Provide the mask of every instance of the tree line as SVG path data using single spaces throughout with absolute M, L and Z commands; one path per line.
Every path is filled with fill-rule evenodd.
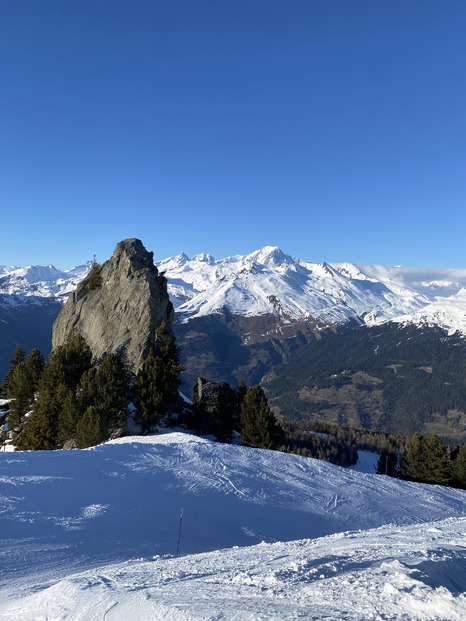
M 142 433 L 148 433 L 170 418 L 178 400 L 178 390 L 182 367 L 179 363 L 179 352 L 175 341 L 169 335 L 163 322 L 157 331 L 153 346 L 135 377 L 128 372 L 119 356 L 113 353 L 107 353 L 99 360 L 94 360 L 90 349 L 83 337 L 77 332 L 71 333 L 64 344 L 53 349 L 47 363 L 39 350 L 33 350 L 27 357 L 22 347 L 18 346 L 2 385 L 2 394 L 10 400 L 10 409 L 6 417 L 9 436 L 18 450 L 48 450 L 66 447 L 86 448 L 107 440 L 123 428 L 130 413 L 130 403 L 135 422 L 140 425 Z
M 393 453 L 387 452 L 385 456 L 381 454 L 377 469 L 378 473 L 399 476 L 403 479 L 420 482 L 461 488 L 466 490 L 466 447 L 460 445 L 453 447 L 444 444 L 439 436 L 435 435 L 424 437 L 420 433 L 415 433 L 410 440 L 406 450 L 401 459 L 401 463 L 396 464 Z M 387 463 L 392 462 L 388 472 L 384 472 L 384 457 Z
M 190 407 L 180 407 L 179 389 L 182 366 L 179 362 L 179 348 L 163 323 L 157 330 L 152 348 L 135 376 L 129 373 L 118 355 L 109 352 L 97 361 L 83 337 L 77 332 L 71 333 L 64 344 L 54 349 L 47 362 L 36 348 L 27 357 L 21 345 L 17 347 L 8 372 L 0 388 L 0 395 L 9 399 L 9 410 L 5 415 L 9 436 L 18 450 L 51 450 L 59 448 L 84 448 L 98 444 L 124 432 L 128 417 L 132 415 L 142 434 L 157 431 L 161 424 L 170 426 L 177 415 L 177 422 L 202 433 L 212 433 L 220 442 L 232 442 L 236 436 L 242 444 L 253 447 L 273 449 L 319 459 L 343 466 L 355 464 L 358 459 L 358 449 L 380 452 L 376 472 L 414 481 L 466 488 L 466 447 L 447 447 L 438 436 L 424 437 L 417 432 L 410 438 L 397 434 L 391 434 L 319 421 L 278 421 L 269 406 L 263 390 L 260 386 L 247 387 L 241 380 L 235 389 L 228 384 L 215 385 L 214 396 L 208 405 L 196 396 Z
M 175 421 L 191 428 L 205 431 L 202 405 L 195 400 L 190 408 L 181 405 L 179 391 L 182 366 L 179 362 L 179 348 L 163 322 L 156 332 L 154 343 L 136 376 L 129 374 L 120 357 L 113 353 L 107 353 L 99 360 L 94 360 L 91 351 L 84 338 L 77 332 L 71 333 L 64 344 L 53 349 L 47 362 L 36 348 L 27 357 L 21 345 L 17 347 L 8 372 L 1 387 L 1 394 L 9 400 L 9 410 L 5 416 L 8 427 L 8 435 L 17 450 L 51 450 L 61 448 L 85 448 L 93 446 L 124 433 L 128 418 L 132 415 L 142 434 L 154 432 L 162 425 L 170 426 Z M 268 406 L 264 392 L 259 386 L 247 387 L 241 382 L 236 389 L 225 384 L 219 388 L 217 401 L 211 414 L 213 433 L 219 441 L 231 442 L 238 429 L 241 443 L 247 446 L 276 449 L 282 434 L 278 422 Z

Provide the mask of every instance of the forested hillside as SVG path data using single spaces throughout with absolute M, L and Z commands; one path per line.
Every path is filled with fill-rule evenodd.
M 304 419 L 313 418 L 359 427 L 409 435 L 417 431 L 427 434 L 435 433 L 453 442 L 466 441 L 466 342 L 458 336 L 447 336 L 441 329 L 430 328 L 402 327 L 388 324 L 377 328 L 355 328 L 336 335 L 331 335 L 303 347 L 291 354 L 286 363 L 279 365 L 266 375 L 262 383 L 274 412 L 284 419 Z

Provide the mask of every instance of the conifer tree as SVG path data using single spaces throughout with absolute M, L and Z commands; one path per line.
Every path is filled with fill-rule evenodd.
M 376 474 L 382 474 L 393 477 L 399 477 L 398 460 L 398 456 L 394 453 L 386 449 L 382 449 L 377 463 L 376 470 Z
M 95 401 L 98 405 L 102 416 L 102 426 L 105 436 L 113 428 L 121 424 L 128 414 L 130 377 L 121 359 L 115 353 L 107 353 L 94 376 L 95 394 Z
M 423 450 L 425 458 L 425 465 L 426 471 L 424 481 L 434 484 L 447 485 L 451 478 L 450 462 L 449 461 L 446 454 L 446 448 L 439 436 L 434 434 L 424 440 Z
M 88 291 L 91 291 L 101 286 L 101 267 L 97 261 L 95 254 L 94 256 L 92 266 L 87 278 L 88 287 Z
M 102 430 L 102 420 L 100 410 L 97 406 L 89 406 L 83 416 L 78 422 L 77 427 L 76 441 L 78 448 L 86 448 L 97 445 L 106 439 Z
M 32 414 L 30 418 L 22 431 L 15 440 L 15 446 L 16 450 L 52 450 L 58 447 L 58 421 L 60 409 L 62 404 L 51 391 L 46 390 L 41 393 L 40 398 L 34 404 Z
M 262 389 L 257 385 L 248 389 L 244 398 L 241 408 L 240 420 L 241 430 L 240 440 L 244 444 L 253 447 L 273 449 L 277 448 L 281 433 L 279 426 L 275 417 L 268 406 L 266 397 Z
M 179 362 L 179 349 L 174 339 L 169 337 L 164 321 L 156 331 L 156 339 L 153 347 L 144 361 L 137 375 L 135 390 L 135 404 L 137 411 L 135 418 L 141 425 L 143 433 L 150 433 L 162 420 L 168 422 L 172 411 L 178 400 L 178 389 L 181 383 L 180 376 L 183 367 Z
M 19 426 L 23 416 L 27 413 L 31 406 L 34 396 L 34 387 L 31 372 L 24 361 L 16 365 L 8 381 L 7 396 L 11 399 L 10 406 L 10 411 L 7 418 L 9 429 L 13 430 Z
M 25 351 L 21 345 L 16 345 L 15 351 L 13 359 L 9 360 L 10 368 L 3 380 L 2 391 L 4 394 L 8 394 L 8 385 L 13 373 L 16 366 L 22 362 L 24 362 L 26 357 Z
M 66 442 L 75 438 L 77 424 L 81 416 L 81 413 L 77 399 L 75 394 L 64 385 L 60 385 L 57 390 L 57 396 L 60 402 L 60 409 L 58 415 L 58 422 L 57 441 L 60 446 L 63 446 Z
M 48 363 L 42 376 L 39 389 L 44 391 L 44 389 L 53 391 L 60 384 L 65 384 L 70 390 L 75 391 L 79 383 L 84 372 L 90 369 L 92 365 L 92 353 L 84 338 L 77 332 L 71 332 L 68 336 L 64 344 L 57 347 L 51 352 Z
M 466 447 L 460 445 L 455 451 L 454 459 L 452 461 L 452 466 L 451 464 L 453 479 L 453 484 L 457 487 L 464 489 L 466 489 Z
M 38 350 L 33 349 L 26 359 L 15 364 L 8 382 L 7 392 L 7 396 L 11 399 L 10 410 L 7 421 L 10 429 L 14 429 L 19 426 L 24 415 L 31 409 L 38 386 L 44 367 L 44 360 L 42 355 Z M 20 353 L 19 358 L 23 357 L 23 349 Z
M 425 455 L 423 446 L 424 446 L 423 436 L 416 432 L 412 437 L 409 443 L 406 451 L 402 459 L 401 470 L 402 478 L 414 481 L 423 481 L 426 477 Z
M 34 404 L 32 414 L 21 433 L 15 440 L 15 448 L 23 450 L 49 450 L 57 448 L 64 441 L 69 429 L 70 421 L 65 421 L 62 411 L 66 398 L 71 399 L 68 393 L 76 394 L 77 387 L 83 373 L 91 367 L 92 355 L 89 347 L 80 334 L 73 332 L 68 337 L 64 344 L 53 350 L 39 380 L 38 391 L 39 395 Z M 30 368 L 31 377 L 34 377 L 35 372 L 41 365 L 36 353 L 31 359 Z M 62 419 L 61 430 L 59 422 L 60 415 Z
M 26 364 L 30 371 L 33 385 L 34 391 L 37 391 L 39 386 L 42 375 L 44 371 L 45 365 L 45 361 L 43 356 L 40 351 L 34 348 L 28 356 L 27 355 Z
M 217 404 L 215 409 L 213 418 L 214 434 L 217 439 L 221 442 L 231 442 L 235 423 L 238 417 L 238 397 L 237 393 L 228 383 L 224 383 L 220 388 L 218 395 Z

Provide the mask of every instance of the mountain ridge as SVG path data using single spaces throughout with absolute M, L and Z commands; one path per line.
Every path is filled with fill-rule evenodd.
M 314 319 L 319 330 L 353 321 L 360 325 L 379 325 L 387 321 L 439 326 L 449 334 L 458 332 L 466 336 L 466 268 L 415 268 L 348 263 L 315 263 L 290 257 L 277 246 L 266 246 L 246 255 L 235 255 L 221 259 L 202 253 L 189 258 L 185 253 L 156 262 L 158 269 L 168 279 L 168 288 L 179 322 L 186 323 L 192 319 L 227 310 L 231 313 L 248 317 L 271 314 L 285 323 Z M 53 298 L 63 303 L 91 268 L 92 262 L 61 271 L 51 264 L 47 267 L 34 265 L 23 268 L 0 266 L 0 295 L 14 296 L 13 301 L 20 297 Z

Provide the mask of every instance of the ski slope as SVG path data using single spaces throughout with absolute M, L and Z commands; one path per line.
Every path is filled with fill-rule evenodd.
M 356 472 L 304 457 L 212 442 L 192 435 L 174 432 L 155 436 L 122 438 L 88 450 L 0 453 L 0 524 L 3 540 L 0 552 L 0 619 L 329 619 L 464 619 L 466 612 L 464 573 L 466 566 L 466 492 L 417 484 Z M 183 511 L 180 553 L 176 558 L 181 507 Z

